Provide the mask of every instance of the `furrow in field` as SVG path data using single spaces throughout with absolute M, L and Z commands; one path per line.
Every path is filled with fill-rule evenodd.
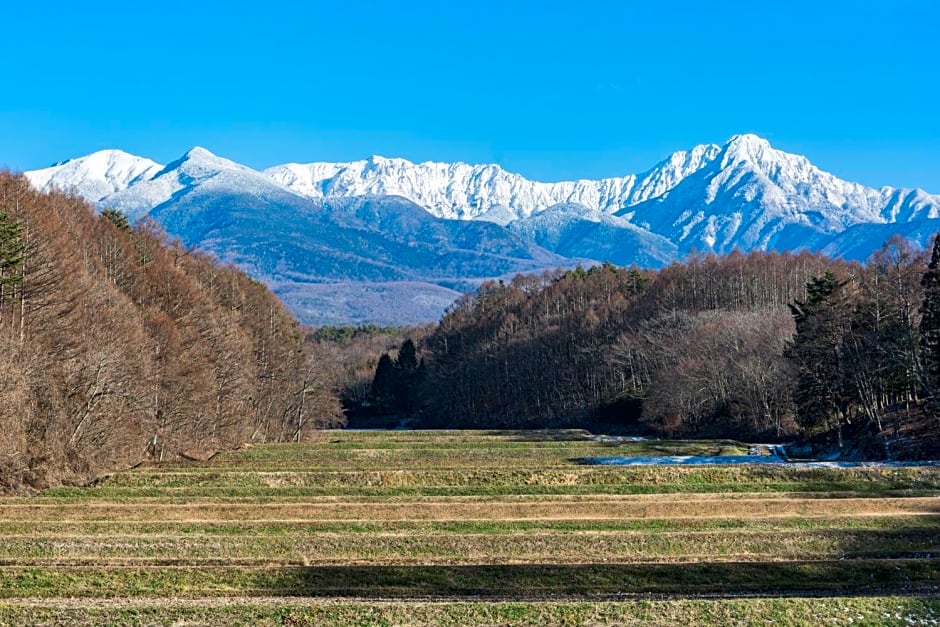
M 35 521 L 64 521 L 132 519 L 141 521 L 246 520 L 354 520 L 379 518 L 388 520 L 535 519 L 651 518 L 800 516 L 884 514 L 901 513 L 940 514 L 940 499 L 933 497 L 886 498 L 811 499 L 801 498 L 747 498 L 727 500 L 716 499 L 680 498 L 667 500 L 642 499 L 576 500 L 556 502 L 545 500 L 510 502 L 445 502 L 423 501 L 399 502 L 330 502 L 242 504 L 160 504 L 116 503 L 32 504 L 0 505 L 0 521 L 30 520 Z

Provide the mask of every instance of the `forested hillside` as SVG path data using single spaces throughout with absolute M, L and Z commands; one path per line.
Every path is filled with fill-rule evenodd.
M 4 401 L 0 406 L 0 488 L 13 490 L 86 479 L 100 472 L 145 460 L 192 456 L 250 441 L 300 440 L 311 430 L 340 419 L 339 404 L 316 369 L 326 367 L 306 359 L 300 326 L 267 289 L 232 267 L 223 267 L 206 256 L 169 241 L 151 223 L 132 228 L 121 214 L 107 210 L 98 218 L 88 204 L 74 197 L 36 192 L 23 177 L 0 172 L 0 342 L 0 384 Z
M 418 356 L 391 357 L 379 363 L 374 392 L 399 399 L 394 408 L 400 412 L 417 411 L 427 425 L 525 428 L 571 425 L 653 432 L 670 436 L 727 436 L 750 439 L 805 437 L 840 445 L 842 436 L 853 438 L 852 445 L 882 456 L 903 445 L 912 456 L 937 442 L 910 441 L 911 425 L 938 426 L 929 398 L 937 392 L 936 358 L 922 339 L 939 337 L 940 322 L 922 317 L 928 256 L 899 238 L 890 241 L 864 265 L 830 259 L 819 254 L 733 253 L 727 256 L 699 255 L 655 272 L 604 266 L 486 284 L 454 305 L 431 335 L 418 345 Z M 390 374 L 399 392 L 387 392 Z

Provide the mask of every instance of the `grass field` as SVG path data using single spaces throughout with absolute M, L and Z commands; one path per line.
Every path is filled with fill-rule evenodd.
M 750 466 L 613 467 L 583 465 L 584 457 L 618 455 L 742 455 L 748 448 L 735 442 L 595 442 L 580 432 L 406 432 L 324 431 L 317 443 L 254 446 L 200 463 L 146 465 L 106 477 L 89 487 L 52 489 L 36 497 L 0 499 L 0 624 L 267 624 L 271 625 L 524 624 L 940 624 L 940 468 L 805 468 L 780 465 Z

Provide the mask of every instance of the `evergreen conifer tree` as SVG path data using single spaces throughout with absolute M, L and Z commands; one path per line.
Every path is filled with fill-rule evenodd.
M 23 226 L 12 220 L 6 212 L 0 211 L 0 306 L 6 301 L 16 298 L 16 288 L 22 284 L 24 279 L 22 271 L 25 259 L 25 246 L 22 238 Z
M 847 418 L 847 411 L 851 396 L 851 385 L 847 378 L 843 341 L 851 321 L 849 304 L 843 294 L 844 281 L 840 281 L 830 270 L 822 276 L 813 278 L 807 285 L 807 300 L 789 305 L 796 325 L 796 334 L 785 353 L 795 368 L 797 377 L 794 399 L 800 424 L 808 433 L 838 430 L 841 447 L 841 423 Z
M 111 208 L 102 210 L 101 217 L 107 220 L 113 224 L 119 229 L 125 232 L 130 233 L 132 229 L 129 220 L 124 214 L 117 210 Z
M 922 316 L 920 325 L 921 347 L 921 358 L 923 373 L 923 385 L 927 394 L 932 398 L 934 403 L 938 402 L 937 393 L 940 388 L 940 233 L 935 238 L 930 262 L 921 282 L 924 294 L 921 309 Z
M 372 397 L 374 406 L 381 411 L 385 411 L 393 409 L 398 383 L 398 371 L 393 361 L 388 353 L 384 353 L 380 358 L 378 362 L 372 384 Z
M 414 342 L 410 338 L 405 340 L 399 350 L 399 354 L 395 364 L 399 381 L 396 390 L 396 406 L 398 410 L 410 413 L 415 411 L 418 406 L 418 398 L 419 378 L 423 370 L 419 362 Z
M 418 369 L 418 363 L 416 347 L 413 341 L 409 338 L 404 341 L 400 349 L 395 365 L 401 371 L 408 374 L 413 373 Z

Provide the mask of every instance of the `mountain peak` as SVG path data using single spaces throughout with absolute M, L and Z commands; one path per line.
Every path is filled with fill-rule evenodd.
M 721 149 L 722 158 L 720 164 L 722 168 L 730 167 L 737 163 L 749 164 L 759 170 L 766 172 L 795 168 L 805 170 L 812 168 L 808 160 L 804 157 L 778 150 L 772 147 L 769 141 L 755 134 L 741 134 L 732 136 Z
M 731 136 L 724 146 L 725 152 L 754 157 L 758 156 L 766 150 L 773 150 L 769 141 L 755 134 L 740 134 Z
M 768 140 L 752 133 L 733 134 L 725 144 L 732 145 L 758 145 L 767 147 L 771 145 Z
M 406 159 L 395 157 L 387 157 L 377 154 L 373 154 L 365 160 L 366 167 L 379 167 L 381 168 L 396 167 L 400 168 L 407 167 L 415 165 Z
M 106 196 L 122 190 L 139 181 L 149 179 L 159 171 L 161 166 L 150 160 L 116 149 L 105 149 L 80 157 L 73 158 L 46 168 L 25 173 L 33 186 L 46 191 L 54 189 L 76 193 L 94 202 Z
M 107 162 L 140 160 L 141 158 L 116 148 L 109 148 L 96 151 L 82 157 L 72 158 L 54 165 L 64 165 L 71 162 L 85 161 L 90 162 L 94 161 L 101 162 Z
M 218 157 L 210 151 L 200 146 L 194 146 L 183 155 L 182 159 L 187 160 L 217 159 Z
M 194 176 L 198 178 L 211 175 L 219 171 L 237 171 L 249 174 L 260 174 L 253 170 L 223 157 L 218 156 L 205 148 L 198 146 L 194 146 L 176 160 L 167 165 L 161 173 L 183 170 L 190 176 Z

